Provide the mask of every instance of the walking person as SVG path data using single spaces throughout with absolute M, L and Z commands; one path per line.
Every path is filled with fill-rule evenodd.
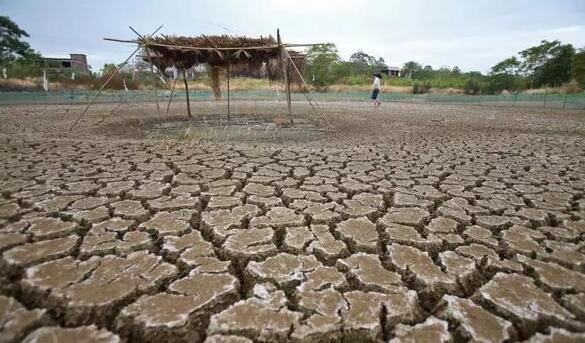
M 373 86 L 373 90 L 371 98 L 372 99 L 374 103 L 374 107 L 377 108 L 380 106 L 381 102 L 379 95 L 381 87 L 380 84 L 380 80 L 382 77 L 381 73 L 375 73 L 374 75 Z

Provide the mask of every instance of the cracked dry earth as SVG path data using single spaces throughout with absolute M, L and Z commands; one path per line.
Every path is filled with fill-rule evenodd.
M 585 160 L 582 135 L 486 133 L 458 130 L 456 134 L 419 133 L 402 140 L 353 148 L 302 146 L 224 146 L 208 144 L 165 147 L 146 141 L 100 140 L 70 141 L 28 136 L 1 138 L 0 207 L 0 342 L 86 341 L 91 342 L 459 342 L 585 342 Z

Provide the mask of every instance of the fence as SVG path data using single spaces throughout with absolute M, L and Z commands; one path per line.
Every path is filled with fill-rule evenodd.
M 479 95 L 423 94 L 393 93 L 386 93 L 381 95 L 381 99 L 386 102 L 431 103 L 476 105 L 485 106 L 509 106 L 542 108 L 573 109 L 581 110 L 585 108 L 585 93 L 571 94 L 535 94 Z M 95 95 L 95 91 L 61 91 L 59 92 L 0 92 L 0 105 L 13 104 L 53 104 L 84 103 L 88 101 Z M 140 90 L 136 91 L 111 91 L 105 92 L 98 98 L 97 102 L 112 102 L 127 101 L 131 102 L 154 101 L 155 91 Z M 285 101 L 285 94 L 268 89 L 266 90 L 232 91 L 230 95 L 231 100 L 272 100 Z M 370 94 L 366 92 L 333 92 L 329 93 L 313 93 L 314 97 L 317 101 L 328 102 L 326 101 L 352 102 L 369 101 Z M 213 93 L 209 91 L 189 91 L 191 101 L 204 100 L 213 100 Z M 305 101 L 304 94 L 298 93 L 292 93 L 292 101 Z M 160 100 L 168 99 L 171 92 L 158 90 L 158 96 Z M 173 101 L 179 101 L 186 96 L 184 91 L 173 94 Z

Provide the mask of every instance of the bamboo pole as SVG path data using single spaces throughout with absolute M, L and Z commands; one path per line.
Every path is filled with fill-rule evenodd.
M 76 119 L 70 127 L 68 131 L 71 131 L 82 117 L 84 116 L 89 108 L 95 101 L 103 91 L 105 88 L 111 81 L 119 72 L 122 67 L 126 65 L 131 58 L 140 50 L 141 46 L 138 46 L 130 55 L 125 61 L 117 66 L 115 71 L 104 83 L 98 91 L 98 92 L 86 106 L 83 111 Z M 149 36 L 150 37 L 157 33 L 164 25 L 160 25 L 156 30 L 152 32 Z
M 228 61 L 226 73 L 227 79 L 227 119 L 229 125 L 230 119 L 230 65 Z
M 166 111 L 166 115 L 168 115 L 170 107 L 171 102 L 173 97 L 174 92 L 177 81 L 177 78 L 175 78 L 173 84 L 171 91 L 170 97 L 167 106 Z
M 286 54 L 288 57 L 294 69 L 307 89 L 308 93 L 312 96 L 314 96 L 308 84 L 302 75 L 302 74 L 292 59 L 292 58 L 285 49 Z M 315 100 L 314 99 L 315 105 L 318 109 L 319 109 L 320 113 L 316 111 L 311 102 L 311 101 L 307 95 L 305 94 L 306 99 L 316 112 L 320 114 L 325 120 L 327 122 L 328 128 L 332 126 L 326 115 L 324 113 L 318 104 L 319 103 Z
M 98 92 L 86 106 L 80 115 L 76 119 L 70 127 L 69 130 L 70 132 L 75 127 L 78 122 L 86 113 L 89 108 L 95 101 L 111 81 L 119 72 L 122 67 L 126 65 L 131 58 L 139 51 L 140 47 L 139 45 L 132 53 L 124 62 L 115 67 L 115 71 L 110 76 L 103 84 L 98 91 Z
M 153 66 L 149 48 L 145 50 L 147 50 L 147 54 L 150 66 L 151 76 L 152 80 L 154 84 L 155 101 L 157 109 L 157 112 L 160 113 L 160 108 L 158 98 L 158 87 L 156 78 L 154 74 L 154 66 Z
M 190 106 L 189 97 L 189 92 L 187 80 L 185 69 L 183 69 L 183 75 L 184 83 L 186 91 L 186 99 L 187 103 L 188 117 L 191 118 L 192 118 Z
M 146 49 L 148 59 L 150 66 L 151 76 L 154 84 L 155 90 L 155 100 L 158 114 L 159 112 L 160 114 L 160 108 L 158 100 L 158 92 L 157 81 L 155 76 L 151 57 L 150 50 Z M 143 39 L 145 38 L 139 33 L 131 26 L 128 27 L 140 38 Z
M 290 91 L 290 84 L 288 79 L 288 75 L 287 60 L 285 59 L 286 51 L 282 43 L 279 29 L 277 29 L 277 40 L 280 51 L 281 65 L 283 69 L 283 74 L 286 90 L 286 97 L 287 101 L 288 113 L 290 120 L 290 125 L 294 126 L 292 115 L 292 111 Z

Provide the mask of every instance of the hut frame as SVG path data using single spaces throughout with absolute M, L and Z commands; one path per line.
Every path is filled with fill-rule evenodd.
M 291 88 L 291 73 L 295 76 L 299 82 L 306 90 L 303 94 L 314 112 L 324 120 L 328 129 L 333 127 L 316 101 L 297 64 L 287 49 L 293 47 L 307 47 L 321 44 L 283 44 L 278 28 L 276 41 L 271 37 L 257 39 L 242 37 L 233 37 L 231 43 L 228 39 L 227 44 L 219 44 L 213 41 L 214 37 L 202 36 L 196 37 L 153 37 L 163 26 L 162 25 L 149 35 L 141 35 L 131 27 L 130 28 L 139 38 L 131 40 L 105 38 L 104 40 L 137 45 L 136 49 L 124 62 L 117 66 L 114 72 L 104 83 L 95 96 L 87 105 L 70 127 L 70 132 L 122 67 L 142 48 L 147 52 L 148 63 L 156 65 L 159 70 L 170 65 L 181 68 L 185 85 L 188 116 L 192 117 L 189 98 L 189 90 L 186 77 L 185 70 L 194 65 L 206 63 L 213 68 L 219 68 L 226 71 L 227 81 L 227 118 L 229 124 L 230 116 L 230 66 L 237 65 L 258 69 L 259 63 L 269 62 L 273 67 L 270 77 L 274 79 L 281 78 L 285 85 L 287 106 L 290 123 L 293 127 Z M 176 82 L 175 78 L 167 106 L 166 113 L 168 114 Z M 221 38 L 231 38 L 228 36 L 215 36 Z M 157 98 L 157 110 L 160 110 Z M 298 57 L 297 53 L 293 52 L 293 56 Z M 237 45 L 240 40 L 243 44 Z

